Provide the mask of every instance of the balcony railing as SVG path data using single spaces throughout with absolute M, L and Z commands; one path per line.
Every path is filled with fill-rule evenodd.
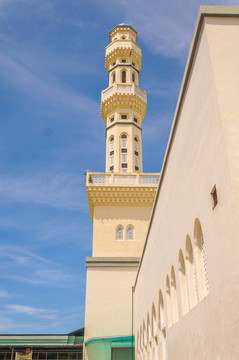
M 160 174 L 158 173 L 153 173 L 145 174 L 147 173 L 134 174 L 130 174 L 108 173 L 94 173 L 87 171 L 86 176 L 87 174 L 86 182 L 87 186 L 90 185 L 125 185 L 157 185 L 159 182 Z
M 134 84 L 118 84 L 114 83 L 113 85 L 104 90 L 102 90 L 101 97 L 101 101 L 103 101 L 105 100 L 114 93 L 119 94 L 135 94 L 139 96 L 146 102 L 147 100 L 147 96 L 145 91 L 144 91 L 136 85 Z

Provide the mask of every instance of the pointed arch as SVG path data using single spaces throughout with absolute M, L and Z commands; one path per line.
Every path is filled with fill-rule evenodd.
M 134 227 L 132 225 L 128 225 L 126 229 L 126 240 L 134 240 Z
M 163 291 L 159 290 L 159 299 L 158 306 L 159 322 L 158 320 L 159 328 L 159 359 L 162 360 L 167 360 L 167 348 L 166 329 L 166 321 L 165 314 L 163 297 L 162 292 Z
M 156 311 L 154 303 L 152 303 L 151 323 L 151 329 L 153 342 L 152 340 L 152 360 L 158 360 L 158 340 L 158 329 L 157 322 Z
M 189 310 L 188 292 L 187 283 L 186 273 L 184 257 L 182 250 L 180 248 L 179 255 L 179 277 L 180 289 L 181 299 L 182 315 L 186 314 Z
M 146 332 L 145 321 L 143 321 L 143 355 L 144 359 L 146 359 L 147 351 L 147 337 Z
M 126 83 L 126 70 L 123 69 L 121 72 L 121 81 L 122 83 Z
M 196 276 L 194 259 L 193 252 L 192 244 L 189 235 L 187 235 L 186 240 L 186 274 L 188 287 L 189 301 L 190 308 L 193 308 L 197 303 L 197 291 Z
M 169 277 L 167 274 L 166 281 L 166 296 L 167 312 L 167 320 L 168 326 L 169 328 L 172 324 L 172 307 L 171 302 L 172 304 L 171 293 L 171 289 L 170 284 Z
M 207 269 L 206 257 L 205 250 L 205 246 L 203 234 L 201 224 L 199 220 L 200 219 L 196 219 L 194 225 L 194 242 L 195 260 L 197 279 L 198 290 L 198 294 L 199 300 L 202 300 L 207 294 L 209 290 L 208 274 Z
M 178 321 L 178 309 L 177 292 L 176 280 L 174 266 L 172 266 L 171 269 L 171 290 L 172 308 L 172 322 L 174 323 Z
M 114 71 L 111 75 L 112 84 L 115 83 L 116 79 L 116 72 Z
M 124 239 L 124 227 L 122 225 L 118 225 L 116 229 L 116 240 L 119 241 L 123 241 Z

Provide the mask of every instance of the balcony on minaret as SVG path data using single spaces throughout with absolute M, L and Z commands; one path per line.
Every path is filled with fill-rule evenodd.
M 120 173 L 114 173 L 90 172 L 87 169 L 86 176 L 86 185 L 89 208 L 91 218 L 93 221 L 94 206 L 108 206 L 112 205 L 123 206 L 152 206 L 154 201 L 160 177 L 160 173 L 128 173 L 124 174 Z
M 144 91 L 134 83 L 131 84 L 127 83 L 126 84 L 120 83 L 115 83 L 101 92 L 101 115 L 106 123 L 107 119 L 107 114 L 120 104 L 121 105 L 126 106 L 130 103 L 131 108 L 137 111 L 141 114 L 143 120 L 146 112 L 147 102 L 147 96 L 145 91 Z

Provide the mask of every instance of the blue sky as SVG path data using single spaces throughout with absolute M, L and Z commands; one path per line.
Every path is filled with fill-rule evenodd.
M 105 124 L 100 115 L 100 100 L 101 90 L 107 87 L 107 72 L 104 67 L 104 51 L 109 39 L 108 32 L 117 24 L 123 22 L 131 24 L 138 33 L 138 42 L 144 52 L 140 81 L 141 88 L 147 91 L 148 105 L 146 117 L 143 123 L 143 156 L 144 172 L 159 172 L 163 159 L 199 5 L 200 1 L 124 0 L 0 0 L 0 303 L 0 333 L 66 333 L 84 326 L 85 276 L 85 257 L 91 255 L 92 225 L 89 215 L 85 187 L 85 170 L 104 171 L 105 162 Z M 235 1 L 210 1 L 210 4 L 239 4 Z

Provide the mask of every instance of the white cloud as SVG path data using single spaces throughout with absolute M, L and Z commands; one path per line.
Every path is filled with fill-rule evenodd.
M 31 316 L 35 316 L 40 318 L 49 319 L 55 319 L 56 317 L 56 313 L 59 311 L 55 309 L 52 310 L 40 308 L 31 307 L 29 306 L 21 305 L 15 304 L 17 305 L 5 305 L 5 307 L 9 310 L 18 313 L 22 313 Z
M 85 95 L 67 88 L 67 86 L 59 82 L 57 78 L 51 77 L 49 75 L 44 69 L 40 72 L 31 68 L 39 69 L 37 60 L 32 56 L 26 54 L 23 64 L 20 59 L 15 57 L 17 55 L 11 55 L 14 57 L 7 56 L 2 53 L 0 55 L 0 74 L 2 78 L 7 80 L 10 83 L 24 92 L 29 96 L 45 102 L 50 106 L 58 107 L 58 110 L 67 108 L 71 114 L 73 110 L 78 114 L 82 111 L 94 117 L 98 112 L 98 108 L 99 104 Z
M 2 278 L 8 279 L 19 282 L 22 282 L 33 285 L 40 285 L 61 288 L 78 288 L 79 282 L 83 280 L 78 272 L 65 266 L 50 261 L 22 247 L 12 246 L 6 246 L 2 245 L 0 248 L 0 256 L 1 260 L 0 264 L 1 274 Z
M 7 291 L 3 290 L 0 289 L 0 298 L 10 297 L 9 296 L 9 295 Z
M 83 192 L 80 188 L 79 177 L 74 174 L 68 173 L 49 173 L 39 173 L 35 175 L 28 174 L 24 174 L 18 177 L 16 174 L 14 178 L 8 177 L 2 177 L 0 180 L 0 196 L 4 199 L 10 201 L 26 203 L 28 202 L 40 205 L 46 205 L 57 208 L 72 210 L 78 210 L 86 207 L 85 200 L 83 203 L 82 198 L 84 197 Z
M 202 4 L 200 0 L 189 1 L 181 0 L 176 1 L 172 0 L 162 1 L 164 0 L 130 0 L 115 0 L 116 3 L 124 7 L 126 22 L 132 25 L 138 32 L 140 39 L 142 39 L 145 45 L 150 47 L 153 52 L 162 54 L 169 57 L 185 57 L 188 51 L 190 42 L 192 37 L 193 30 L 199 7 Z M 225 0 L 208 0 L 207 5 L 227 5 L 238 4 L 238 0 L 233 1 Z

